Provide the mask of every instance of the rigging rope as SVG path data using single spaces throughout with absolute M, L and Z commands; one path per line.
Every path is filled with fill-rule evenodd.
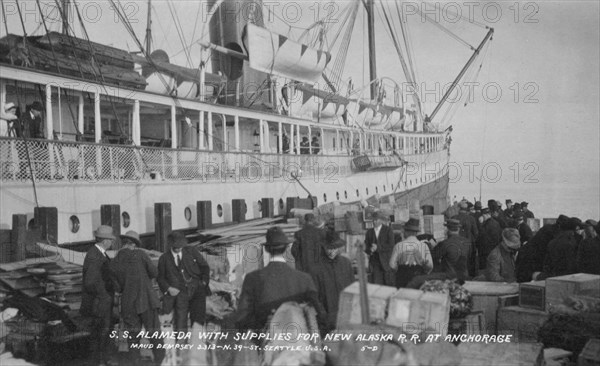
M 435 26 L 440 29 L 445 33 L 449 35 L 452 38 L 456 40 L 460 43 L 468 47 L 472 50 L 473 50 L 477 49 L 471 45 L 465 40 L 461 38 L 457 35 L 439 23 L 431 19 L 428 15 L 424 14 L 421 10 L 417 9 L 417 12 L 423 17 Z

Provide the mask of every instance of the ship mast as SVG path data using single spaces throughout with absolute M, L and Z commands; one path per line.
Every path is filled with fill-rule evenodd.
M 434 117 L 458 84 L 460 80 L 479 54 L 483 47 L 492 36 L 494 32 L 494 28 L 489 28 L 488 32 L 480 44 L 471 57 L 459 73 L 448 90 L 444 95 L 441 100 L 430 115 L 430 120 L 433 120 Z
M 62 0 L 62 32 L 64 35 L 68 35 L 69 19 L 69 0 Z
M 151 0 L 148 0 L 147 15 L 147 19 L 146 36 L 145 43 L 146 53 L 148 56 L 151 52 L 152 35 L 151 30 L 151 23 L 152 25 L 151 18 L 151 8 L 152 10 L 151 4 Z
M 366 9 L 367 15 L 368 36 L 369 50 L 369 60 L 370 82 L 371 80 L 370 89 L 370 99 L 372 100 L 376 99 L 377 90 L 377 86 L 373 81 L 377 80 L 375 45 L 375 21 L 374 17 L 375 13 L 374 8 L 374 0 L 363 0 L 363 3 Z

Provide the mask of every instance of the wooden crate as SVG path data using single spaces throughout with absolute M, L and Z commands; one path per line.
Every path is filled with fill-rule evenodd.
M 390 299 L 390 304 L 386 324 L 392 326 L 401 328 L 403 332 L 410 334 L 418 334 L 424 331 L 431 330 L 435 330 L 436 333 L 441 334 L 445 337 L 448 331 L 449 316 L 450 308 L 450 300 L 449 295 L 445 293 L 425 292 L 419 290 L 400 288 Z
M 600 275 L 596 275 L 579 273 L 569 275 L 547 278 L 546 281 L 546 310 L 550 310 L 554 306 L 563 304 L 565 298 L 572 295 L 582 295 L 594 297 L 600 297 Z
M 338 328 L 351 324 L 362 324 L 359 289 L 359 281 L 352 284 L 342 291 L 339 302 L 337 324 Z M 371 284 L 367 284 L 367 291 L 369 300 L 370 322 L 381 322 L 385 321 L 386 312 L 390 297 L 398 290 L 394 287 Z
M 499 365 L 524 366 L 540 366 L 544 365 L 543 344 L 539 343 L 472 343 L 462 343 L 457 347 L 462 357 L 461 366 Z
M 498 309 L 498 315 L 497 334 L 512 334 L 513 336 L 512 342 L 537 342 L 538 338 L 538 332 L 540 328 L 548 319 L 550 314 L 546 312 L 517 306 L 511 306 Z
M 577 364 L 579 366 L 600 366 L 600 339 L 590 339 L 586 344 L 584 348 L 578 357 Z
M 488 334 L 496 334 L 497 310 L 502 303 L 500 300 L 510 295 L 518 295 L 518 284 L 514 283 L 513 284 L 478 281 L 468 281 L 462 286 L 473 295 L 473 306 L 472 311 L 483 311 L 485 316 L 486 332 Z
M 545 311 L 545 288 L 546 284 L 545 281 L 531 281 L 533 282 L 521 283 L 519 286 L 519 306 L 526 308 L 536 309 L 541 311 Z

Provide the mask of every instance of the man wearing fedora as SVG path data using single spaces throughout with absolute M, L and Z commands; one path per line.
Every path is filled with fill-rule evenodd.
M 106 252 L 113 244 L 116 238 L 113 233 L 112 227 L 105 225 L 101 225 L 95 232 L 96 243 L 87 252 L 84 260 L 83 271 L 82 301 L 80 311 L 82 315 L 92 318 L 91 333 L 91 340 L 92 352 L 94 361 L 101 365 L 105 364 L 108 360 L 109 340 L 109 333 L 113 325 L 112 313 L 114 294 L 114 288 L 110 273 L 109 264 L 110 260 Z
M 111 272 L 115 279 L 116 291 L 121 293 L 121 316 L 126 330 L 130 332 L 128 341 L 131 365 L 140 363 L 140 349 L 132 348 L 132 344 L 141 342 L 141 338 L 136 338 L 143 326 L 147 332 L 161 331 L 158 316 L 158 311 L 160 307 L 160 301 L 151 281 L 158 276 L 158 272 L 147 253 L 139 249 L 141 243 L 138 232 L 129 231 L 121 236 L 122 248 L 110 265 Z M 165 353 L 164 349 L 157 347 L 163 343 L 161 339 L 151 338 L 150 342 L 153 346 L 154 364 L 160 365 Z
M 186 332 L 188 328 L 188 313 L 192 323 L 204 324 L 206 313 L 206 298 L 210 293 L 209 285 L 210 273 L 209 265 L 202 255 L 196 248 L 189 246 L 186 238 L 181 232 L 173 232 L 167 236 L 167 240 L 170 250 L 159 257 L 157 282 L 163 295 L 163 312 L 168 313 L 174 310 L 174 330 Z
M 389 286 L 395 286 L 396 278 L 395 269 L 390 267 L 390 260 L 395 243 L 393 230 L 388 225 L 384 225 L 385 216 L 379 211 L 373 212 L 373 228 L 368 229 L 365 235 L 365 251 L 369 258 L 369 263 L 370 277 L 369 282 L 371 283 Z
M 324 329 L 325 321 L 324 309 L 318 299 L 316 287 L 312 278 L 309 274 L 291 268 L 286 262 L 284 254 L 291 242 L 280 228 L 276 226 L 267 230 L 264 249 L 270 256 L 270 262 L 266 267 L 249 273 L 245 276 L 243 283 L 237 311 L 233 317 L 237 328 L 242 331 L 249 330 L 261 331 L 267 323 L 268 319 L 283 303 L 292 301 L 311 304 L 317 312 L 317 320 L 319 321 L 320 329 Z
M 490 253 L 487 258 L 487 263 L 485 272 L 487 281 L 496 282 L 516 282 L 515 258 L 517 251 L 521 248 L 521 243 L 518 230 L 514 228 L 507 228 L 502 231 L 502 241 Z
M 325 231 L 321 226 L 319 221 L 313 213 L 309 213 L 304 216 L 305 223 L 304 227 L 300 230 L 294 233 L 294 242 L 292 246 L 292 254 L 295 260 L 295 268 L 302 271 L 313 275 L 318 267 L 320 261 L 322 257 L 321 253 L 322 251 L 321 246 L 325 241 Z
M 25 112 L 21 117 L 21 121 L 20 131 L 18 130 L 21 134 L 19 137 L 32 138 L 44 138 L 42 117 L 42 112 L 44 109 L 42 105 L 39 101 L 34 101 L 32 104 L 28 105 Z
M 326 326 L 328 331 L 336 328 L 339 301 L 340 295 L 343 290 L 354 282 L 354 271 L 350 260 L 340 254 L 346 243 L 335 231 L 329 231 L 325 241 L 322 245 L 323 250 L 318 272 L 314 277 L 320 301 L 323 305 L 327 315 L 327 322 Z
M 392 254 L 389 261 L 390 268 L 397 271 L 395 285 L 397 288 L 404 287 L 416 276 L 429 274 L 433 268 L 433 261 L 432 256 L 428 247 L 425 243 L 418 240 L 416 236 L 420 230 L 418 219 L 410 218 L 408 222 L 404 225 L 404 235 L 405 239 L 394 246 Z

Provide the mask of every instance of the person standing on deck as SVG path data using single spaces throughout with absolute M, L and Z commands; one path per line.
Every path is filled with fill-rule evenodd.
M 516 220 L 516 227 L 519 232 L 519 233 L 522 245 L 523 244 L 527 242 L 533 237 L 533 233 L 531 228 L 529 226 L 524 220 L 524 214 L 521 212 L 519 212 L 514 215 L 514 219 Z
M 109 333 L 114 324 L 112 314 L 114 295 L 114 288 L 112 279 L 110 273 L 109 264 L 110 260 L 106 252 L 113 244 L 116 239 L 111 226 L 101 225 L 95 232 L 96 243 L 86 253 L 83 265 L 82 294 L 82 298 L 80 310 L 80 314 L 84 316 L 92 319 L 90 340 L 93 360 L 100 365 L 104 365 L 108 362 L 109 348 Z
M 412 218 L 404 225 L 404 235 L 405 239 L 394 246 L 392 254 L 389 260 L 389 265 L 391 269 L 396 270 L 396 288 L 405 287 L 414 277 L 422 275 L 429 274 L 433 269 L 433 260 L 427 244 L 420 241 L 415 237 L 419 231 L 419 220 Z
M 188 313 L 191 322 L 203 325 L 205 321 L 206 311 L 206 298 L 210 293 L 209 285 L 210 273 L 209 265 L 201 254 L 196 248 L 189 246 L 186 238 L 181 232 L 173 232 L 167 236 L 167 240 L 170 250 L 160 256 L 158 264 L 158 274 L 157 281 L 161 291 L 164 295 L 163 300 L 163 310 L 166 314 L 174 310 L 174 330 L 186 332 L 188 328 Z
M 5 137 L 16 136 L 12 134 L 15 128 L 14 124 L 18 118 L 16 114 L 16 107 L 14 103 L 6 103 L 0 111 L 0 136 Z
M 513 204 L 511 199 L 506 199 L 505 201 L 506 205 L 506 209 L 504 211 L 505 216 L 509 219 L 513 217 Z
M 369 282 L 371 283 L 389 286 L 394 286 L 396 282 L 396 277 L 395 268 L 390 268 L 390 260 L 395 243 L 393 230 L 388 225 L 384 225 L 385 217 L 381 212 L 377 211 L 373 213 L 373 228 L 368 229 L 365 236 L 365 251 L 369 258 L 369 263 L 370 277 Z
M 471 251 L 468 254 L 469 258 L 468 263 L 468 267 L 469 275 L 472 277 L 476 276 L 476 256 L 475 243 L 479 235 L 479 232 L 477 222 L 467 211 L 468 206 L 466 202 L 462 201 L 459 205 L 460 210 L 458 215 L 454 216 L 452 219 L 460 221 L 460 235 L 466 239 L 470 244 Z
M 139 344 L 142 339 L 137 337 L 143 326 L 148 333 L 161 332 L 158 314 L 160 307 L 160 301 L 153 287 L 152 280 L 157 277 L 158 273 L 157 267 L 153 264 L 147 253 L 139 249 L 141 243 L 138 232 L 128 231 L 125 235 L 121 235 L 123 247 L 110 264 L 111 273 L 115 279 L 116 291 L 121 293 L 121 318 L 130 336 L 128 340 L 129 348 L 129 361 L 133 364 L 137 364 L 141 361 L 139 349 L 131 346 L 135 344 Z M 154 358 L 154 365 L 160 365 L 165 355 L 165 349 L 159 348 L 163 343 L 162 339 L 152 338 L 148 341 L 153 345 L 152 350 Z
M 597 235 L 600 233 L 600 226 L 597 222 L 596 225 L 591 225 L 595 220 L 586 220 L 586 230 L 591 228 L 595 234 L 588 234 L 584 240 L 579 245 L 577 257 L 577 271 L 583 273 L 596 274 L 600 275 L 600 236 Z
M 21 116 L 20 123 L 21 121 L 20 132 L 22 137 L 29 138 L 39 139 L 44 138 L 43 127 L 43 122 L 41 116 L 44 109 L 42 105 L 39 101 L 34 101 L 31 105 L 27 106 L 25 113 Z
M 482 228 L 478 240 L 479 268 L 481 270 L 485 268 L 488 256 L 494 248 L 498 245 L 501 240 L 502 230 L 499 223 L 491 217 L 490 211 L 489 207 L 482 210 Z
M 296 269 L 313 275 L 319 264 L 322 259 L 321 250 L 322 252 L 322 245 L 325 241 L 326 232 L 321 226 L 321 224 L 314 214 L 309 213 L 304 216 L 304 228 L 293 234 L 295 239 L 291 251 L 295 261 L 295 267 Z
M 562 231 L 552 240 L 548 243 L 547 252 L 544 259 L 543 271 L 537 276 L 536 280 L 542 280 L 551 277 L 573 274 L 577 272 L 577 264 L 578 238 L 576 232 L 580 224 L 575 218 L 569 218 L 560 226 Z
M 315 308 L 320 329 L 325 329 L 325 312 L 322 305 L 319 301 L 316 287 L 312 278 L 309 274 L 291 268 L 286 262 L 284 255 L 290 242 L 282 229 L 276 226 L 267 230 L 266 237 L 265 250 L 270 256 L 270 263 L 265 268 L 248 273 L 244 279 L 238 305 L 238 309 L 234 315 L 234 319 L 236 326 L 240 331 L 253 330 L 261 332 L 269 318 L 283 303 L 291 301 L 308 303 Z
M 521 204 L 521 207 L 524 213 L 524 217 L 526 221 L 528 219 L 531 218 L 535 218 L 534 213 L 528 209 L 528 202 L 523 201 Z
M 502 241 L 490 253 L 487 258 L 487 263 L 485 272 L 487 281 L 496 282 L 516 282 L 515 259 L 516 254 L 521 245 L 518 230 L 514 228 L 507 228 L 502 231 Z
M 470 277 L 469 270 L 469 264 L 470 255 L 473 251 L 472 246 L 474 244 L 460 234 L 461 228 L 461 221 L 454 219 L 450 219 L 446 223 L 448 238 L 440 243 L 438 246 L 440 252 L 441 262 L 441 271 L 445 273 L 450 279 L 455 278 L 464 281 Z
M 323 244 L 322 259 L 320 262 L 319 269 L 314 277 L 318 293 L 319 300 L 324 307 L 326 312 L 326 330 L 329 331 L 336 328 L 339 300 L 341 292 L 347 287 L 353 283 L 355 279 L 353 267 L 350 260 L 340 254 L 346 243 L 333 231 L 329 231 L 326 240 Z

